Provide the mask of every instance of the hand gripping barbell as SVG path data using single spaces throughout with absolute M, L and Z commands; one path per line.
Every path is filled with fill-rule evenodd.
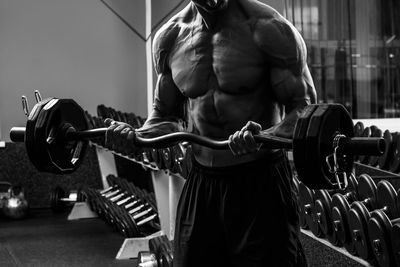
M 292 139 L 279 137 L 263 132 L 254 136 L 256 142 L 262 143 L 264 147 L 275 149 L 292 149 L 295 166 L 300 180 L 310 188 L 321 189 L 342 188 L 347 186 L 347 177 L 352 170 L 354 161 L 353 155 L 381 155 L 385 148 L 384 138 L 370 138 L 354 137 L 354 131 L 352 119 L 344 107 L 339 104 L 316 104 L 306 106 L 297 121 Z M 15 142 L 25 142 L 27 153 L 31 161 L 38 170 L 55 173 L 68 173 L 74 171 L 82 161 L 87 145 L 87 140 L 104 136 L 107 128 L 90 129 L 83 109 L 72 99 L 47 98 L 41 101 L 41 97 L 28 116 L 26 127 L 13 127 L 10 132 L 10 139 Z M 146 147 L 163 148 L 176 143 L 185 141 L 194 143 L 214 149 L 229 149 L 228 140 L 218 141 L 201 136 L 185 132 L 177 132 L 153 138 L 136 137 L 135 144 L 139 147 Z

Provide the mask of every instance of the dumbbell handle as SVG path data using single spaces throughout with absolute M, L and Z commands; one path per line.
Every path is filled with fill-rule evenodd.
M 228 140 L 217 141 L 206 137 L 184 132 L 176 132 L 153 138 L 144 138 L 137 136 L 135 140 L 136 144 L 141 147 L 164 148 L 170 146 L 170 144 L 184 141 L 191 142 L 214 149 L 229 149 Z M 366 138 L 358 137 L 342 137 L 338 143 L 341 151 L 345 154 L 350 155 L 382 155 L 385 149 L 385 142 L 383 138 L 376 138 L 370 137 Z M 254 135 L 255 141 L 262 144 L 271 149 L 280 149 L 284 148 L 288 149 L 292 149 L 292 139 L 284 138 L 261 132 L 260 134 Z M 66 131 L 65 136 L 65 140 L 78 140 L 95 138 L 100 137 L 104 137 L 107 128 L 98 128 L 84 131 Z M 13 127 L 10 132 L 10 137 L 13 142 L 24 142 L 25 134 L 25 127 Z

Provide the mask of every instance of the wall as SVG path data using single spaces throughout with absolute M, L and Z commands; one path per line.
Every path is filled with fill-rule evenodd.
M 95 115 L 97 105 L 101 103 L 128 112 L 132 112 L 145 117 L 147 113 L 146 92 L 146 66 L 145 43 L 99 0 L 0 0 L 0 34 L 1 38 L 0 53 L 0 140 L 9 140 L 8 131 L 12 126 L 24 126 L 26 119 L 22 112 L 20 100 L 21 95 L 27 95 L 31 109 L 34 104 L 33 91 L 39 89 L 43 97 L 73 98 L 85 109 Z M 115 0 L 104 0 L 109 4 L 141 34 L 145 37 L 145 1 Z M 182 0 L 152 0 L 152 27 L 156 30 L 159 23 Z M 283 11 L 283 2 L 279 0 L 263 0 L 280 11 Z M 178 10 L 189 2 L 185 0 L 179 6 Z
M 8 131 L 13 126 L 24 126 L 26 119 L 22 112 L 20 100 L 22 94 L 27 95 L 31 109 L 34 103 L 33 90 L 39 89 L 44 97 L 53 96 L 63 98 L 72 98 L 78 101 L 80 105 L 91 113 L 95 115 L 97 105 L 101 103 L 126 111 L 132 112 L 145 117 L 147 113 L 146 98 L 146 74 L 145 43 L 141 40 L 125 25 L 99 0 L 0 0 L 0 111 L 0 140 L 9 140 Z M 144 27 L 145 20 L 144 1 L 136 1 L 138 9 L 130 9 L 138 27 Z

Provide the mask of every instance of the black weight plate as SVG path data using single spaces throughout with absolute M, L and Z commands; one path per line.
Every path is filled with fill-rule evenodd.
M 103 121 L 106 117 L 107 119 L 108 113 L 108 109 L 104 106 L 106 105 L 101 104 L 97 106 L 97 116 L 101 118 Z
M 391 240 L 393 252 L 394 257 L 396 265 L 394 266 L 400 266 L 400 219 L 397 219 L 392 221 L 392 227 L 390 237 L 391 235 Z
M 370 156 L 368 163 L 371 166 L 376 166 L 378 165 L 380 156 Z M 372 125 L 371 128 L 373 131 L 371 136 L 374 137 L 382 137 L 383 135 L 382 130 L 375 126 L 375 128 L 372 128 Z
M 359 200 L 364 202 L 365 205 L 371 210 L 375 209 L 377 205 L 376 204 L 376 189 L 377 191 L 376 185 L 372 178 L 368 175 L 367 174 L 363 174 L 359 176 L 358 181 L 358 192 Z
M 359 121 L 360 122 L 357 122 L 354 126 L 354 136 L 357 137 L 361 137 L 364 130 L 364 125 L 363 123 Z
M 183 147 L 179 144 L 177 144 L 171 148 L 172 152 L 173 159 L 173 165 L 171 169 L 172 172 L 177 174 L 182 173 L 186 173 L 186 170 L 182 169 L 187 167 L 183 165 L 184 160 L 185 152 Z
M 358 198 L 358 182 L 354 175 L 350 175 L 348 178 L 348 184 L 346 190 L 346 192 L 352 193 L 354 197 Z
M 168 147 L 166 148 L 161 149 L 161 156 L 162 154 L 163 163 L 166 169 L 171 170 L 172 170 L 174 163 L 174 157 L 172 148 Z
M 35 134 L 36 146 L 41 147 L 40 158 L 41 161 L 39 166 L 35 166 L 41 171 L 64 174 L 75 171 L 79 166 L 83 159 L 88 142 L 86 141 L 68 141 L 64 140 L 64 129 L 67 125 L 72 127 L 77 131 L 87 130 L 88 126 L 83 109 L 72 99 L 53 99 L 43 107 L 38 116 L 38 120 L 35 127 Z M 48 140 L 53 139 L 53 141 Z
M 383 169 L 388 170 L 390 166 L 390 162 L 392 161 L 393 151 L 393 137 L 390 131 L 388 130 L 387 130 L 383 133 L 383 137 L 385 141 L 385 149 L 384 154 L 380 156 L 379 161 L 379 168 Z
M 382 210 L 378 210 L 371 212 L 371 217 L 368 222 L 368 226 L 369 240 L 375 259 L 378 263 L 378 266 L 382 266 L 387 267 L 395 266 L 395 262 L 393 254 L 392 246 L 390 236 L 392 225 L 389 219 L 386 215 Z
M 368 210 L 362 202 L 356 201 L 351 204 L 351 208 L 349 212 L 349 217 L 350 232 L 352 236 L 355 246 L 358 255 L 362 258 L 366 260 L 371 259 L 373 255 L 371 247 L 368 238 L 368 222 L 370 215 Z
M 307 225 L 307 226 L 313 233 L 319 231 L 315 228 L 318 227 L 314 220 L 314 194 L 312 190 L 307 187 L 301 182 L 299 186 L 299 189 L 300 203 L 302 203 L 302 208 L 304 211 L 304 215 Z
M 371 137 L 372 133 L 372 131 L 370 127 L 365 127 L 361 137 Z M 366 164 L 368 163 L 369 156 L 367 155 L 360 155 L 359 158 L 358 158 L 361 163 Z
M 364 124 L 361 122 L 357 122 L 354 126 L 354 136 L 357 137 L 361 137 L 364 130 Z M 354 156 L 354 158 L 357 162 L 359 159 L 359 155 L 355 155 L 357 156 Z
M 330 195 L 329 194 L 326 190 L 317 190 L 315 193 L 315 207 L 316 221 L 320 229 L 322 235 L 320 236 L 326 236 L 330 241 L 330 237 L 332 237 L 331 211 L 331 204 L 332 200 Z
M 396 133 L 393 137 L 393 154 L 392 160 L 390 164 L 390 171 L 396 173 L 398 173 L 400 170 L 400 133 Z
M 343 245 L 349 253 L 355 255 L 356 253 L 355 247 L 351 233 L 348 218 L 349 213 L 350 209 L 350 205 L 345 197 L 341 194 L 334 194 L 332 198 L 332 219 L 334 231 L 336 232 L 337 237 L 337 241 L 334 245 Z
M 152 157 L 154 163 L 159 170 L 161 170 L 165 168 L 164 163 L 162 157 L 162 151 L 156 148 L 152 148 L 150 149 Z
M 25 138 L 25 145 L 27 153 L 31 163 L 35 166 L 39 166 L 40 164 L 40 159 L 38 155 L 39 152 L 37 150 L 41 151 L 41 148 L 36 146 L 35 132 L 35 128 L 38 118 L 39 114 L 42 109 L 47 103 L 53 99 L 54 98 L 48 98 L 46 99 L 41 101 L 36 104 L 32 109 L 29 115 L 26 123 Z
M 297 200 L 298 206 L 298 210 L 300 226 L 302 229 L 306 229 L 307 227 L 307 223 L 305 219 L 304 208 L 302 201 L 301 201 L 299 189 L 300 182 L 297 177 L 298 176 L 294 176 L 293 183 L 294 181 L 294 188 Z
M 61 187 L 57 186 L 51 193 L 50 198 L 51 208 L 53 212 L 59 212 L 63 211 L 64 207 L 65 207 L 65 203 L 61 201 L 62 200 L 60 199 L 65 197 L 65 193 L 63 189 Z
M 304 168 L 308 169 L 313 180 L 308 186 L 311 188 L 322 189 L 336 188 L 338 187 L 335 176 L 331 171 L 326 162 L 327 157 L 333 155 L 333 139 L 337 134 L 341 134 L 347 137 L 352 137 L 354 136 L 352 119 L 346 109 L 342 105 L 336 104 L 330 104 L 328 105 L 319 105 L 311 117 L 307 132 L 307 150 L 309 155 Z M 344 171 L 349 174 L 352 172 L 354 159 L 353 156 L 348 155 L 343 161 L 345 162 Z
M 382 180 L 378 182 L 377 187 L 376 196 L 377 202 L 377 206 L 380 208 L 385 208 L 386 215 L 390 218 L 394 218 L 397 214 L 398 213 L 397 208 L 397 193 L 391 183 L 386 180 Z
M 307 148 L 307 142 L 306 138 L 308 126 L 310 120 L 312 115 L 318 106 L 316 105 L 308 105 L 304 110 L 298 118 L 296 123 L 294 132 L 293 137 L 293 152 L 294 164 L 299 177 L 300 181 L 304 182 L 306 185 L 312 182 L 309 176 L 311 172 L 306 168 L 305 168 L 307 160 L 308 153 Z

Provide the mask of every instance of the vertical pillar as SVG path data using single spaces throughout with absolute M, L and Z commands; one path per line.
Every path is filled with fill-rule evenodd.
M 356 68 L 354 72 L 355 73 L 356 85 L 355 87 L 357 99 L 357 113 L 359 118 L 366 118 L 370 117 L 371 109 L 371 82 L 370 84 L 371 76 L 371 69 L 365 67 L 370 65 L 370 16 L 366 14 L 370 14 L 370 0 L 355 0 L 355 30 L 356 50 L 356 57 L 354 61 Z
M 152 35 L 151 37 L 152 31 L 152 18 L 151 13 L 152 15 L 152 0 L 145 0 L 146 2 L 145 6 L 146 10 L 145 36 L 146 38 L 146 55 L 147 77 L 147 110 L 149 115 L 150 113 L 152 108 L 153 96 L 153 75 L 152 52 Z

